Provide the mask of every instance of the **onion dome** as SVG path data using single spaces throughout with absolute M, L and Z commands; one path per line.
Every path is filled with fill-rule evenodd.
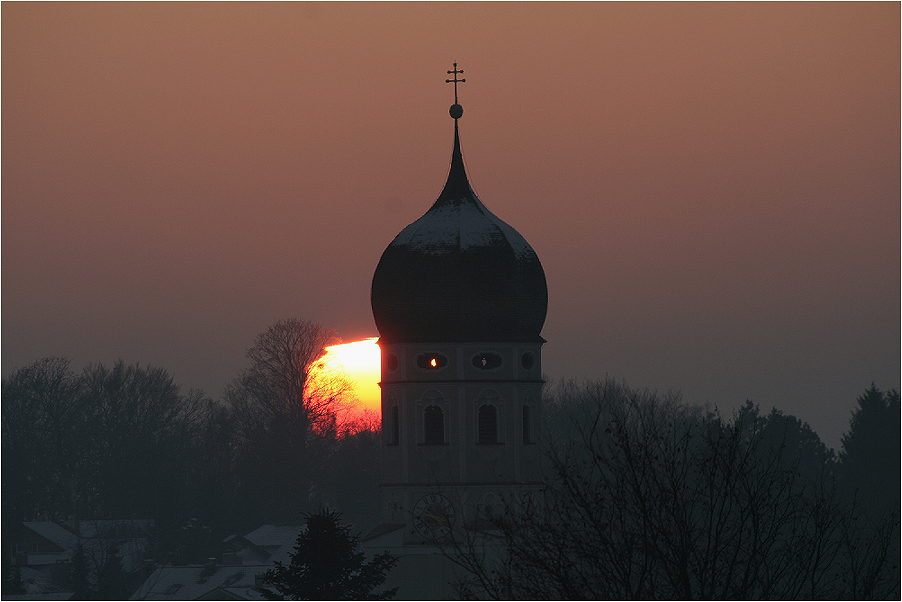
M 547 311 L 547 287 L 543 269 L 535 252 L 516 230 L 490 212 L 477 197 L 469 184 L 461 153 L 457 121 L 463 110 L 455 103 L 450 112 L 455 119 L 454 145 L 448 179 L 438 199 L 423 216 L 402 230 L 384 251 L 373 277 L 371 299 L 374 318 L 382 341 L 391 343 L 544 342 L 540 335 Z

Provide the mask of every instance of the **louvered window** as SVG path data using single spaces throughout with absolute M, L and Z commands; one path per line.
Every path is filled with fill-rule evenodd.
M 399 445 L 399 410 L 397 405 L 392 405 L 389 414 L 388 437 L 388 445 Z
M 444 444 L 444 417 L 442 409 L 438 406 L 434 405 L 430 405 L 424 409 L 423 422 L 424 444 L 431 445 L 437 445 Z
M 487 443 L 498 443 L 498 423 L 497 410 L 495 405 L 485 404 L 479 407 L 478 414 L 478 438 L 477 442 L 482 444 Z

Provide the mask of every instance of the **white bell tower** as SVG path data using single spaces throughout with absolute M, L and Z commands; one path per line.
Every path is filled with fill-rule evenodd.
M 448 179 L 438 199 L 424 215 L 402 230 L 385 250 L 373 276 L 371 299 L 374 317 L 380 336 L 383 456 L 383 524 L 368 537 L 374 548 L 390 541 L 409 557 L 418 546 L 433 546 L 454 537 L 456 530 L 476 531 L 489 527 L 507 504 L 518 503 L 538 490 L 541 480 L 541 454 L 538 446 L 542 388 L 541 351 L 544 340 L 540 335 L 547 310 L 547 289 L 544 272 L 534 250 L 516 230 L 490 212 L 472 190 L 464 167 L 458 125 L 464 109 L 457 103 L 458 70 L 456 62 L 452 73 L 456 100 L 449 113 L 454 119 L 454 142 Z

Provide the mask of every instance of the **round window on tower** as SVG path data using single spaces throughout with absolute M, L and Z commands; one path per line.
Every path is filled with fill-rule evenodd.
M 398 359 L 396 355 L 392 354 L 386 354 L 385 356 L 384 363 L 385 369 L 389 371 L 393 371 L 397 369 L 399 364 L 398 363 Z
M 492 352 L 481 352 L 473 356 L 472 362 L 474 367 L 481 370 L 491 370 L 500 367 L 502 364 L 502 358 L 499 354 Z
M 535 359 L 533 353 L 524 353 L 521 357 L 521 365 L 525 370 L 529 370 L 533 367 L 535 363 Z
M 418 368 L 426 370 L 436 370 L 445 367 L 448 361 L 446 356 L 438 353 L 428 352 L 430 353 L 424 353 L 419 355 L 416 360 L 416 364 Z

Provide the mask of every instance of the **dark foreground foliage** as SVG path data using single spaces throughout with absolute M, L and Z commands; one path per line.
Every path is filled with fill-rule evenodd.
M 340 378 L 309 379 L 325 346 L 334 341 L 331 333 L 312 323 L 283 319 L 258 336 L 248 353 L 250 367 L 231 382 L 222 400 L 215 401 L 192 389 L 184 393 L 165 370 L 136 364 L 92 365 L 78 372 L 64 358 L 47 358 L 13 372 L 2 384 L 2 531 L 11 534 L 20 521 L 54 521 L 61 524 L 104 519 L 149 519 L 156 525 L 151 558 L 158 563 L 182 564 L 203 562 L 219 553 L 224 537 L 268 524 L 292 524 L 301 514 L 325 505 L 343 509 L 346 519 L 362 528 L 379 517 L 379 422 L 340 427 L 349 389 Z M 111 586 L 114 566 L 105 573 L 95 570 L 86 584 L 83 570 L 60 587 L 78 589 L 85 598 Z M 19 589 L 11 562 L 3 563 L 3 594 Z
M 548 482 L 542 498 L 511 506 L 494 531 L 475 538 L 460 537 L 451 553 L 473 576 L 460 586 L 463 595 L 492 598 L 899 598 L 900 394 L 871 387 L 860 397 L 837 458 L 802 421 L 775 410 L 763 416 L 751 403 L 729 418 L 685 405 L 676 395 L 657 395 L 606 382 L 561 385 L 548 396 L 544 413 L 548 429 Z M 183 392 L 164 369 L 119 363 L 73 371 L 65 358 L 47 358 L 13 372 L 2 384 L 2 531 L 11 534 L 19 521 L 53 521 L 70 524 L 89 519 L 151 519 L 156 527 L 149 555 L 156 563 L 197 563 L 217 554 L 225 536 L 267 523 L 289 523 L 323 505 L 342 509 L 348 522 L 361 526 L 379 516 L 379 422 L 357 430 L 337 427 L 346 383 L 307 378 L 331 334 L 311 323 L 286 319 L 275 324 L 249 349 L 250 368 L 231 382 L 221 402 L 194 391 Z M 83 554 L 74 554 L 71 579 L 59 586 L 84 598 L 123 595 L 122 569 L 107 554 L 86 564 Z M 4 561 L 4 595 L 22 591 L 22 574 Z M 144 578 L 136 571 L 127 574 L 129 584 Z
M 364 552 L 359 549 L 360 536 L 351 534 L 350 527 L 342 525 L 339 512 L 322 509 L 306 516 L 306 528 L 298 537 L 296 547 L 288 567 L 279 562 L 263 576 L 265 582 L 272 585 L 276 591 L 260 589 L 264 596 L 271 600 L 386 600 L 394 597 L 397 588 L 377 592 L 373 591 L 384 583 L 387 572 L 397 563 L 397 558 L 385 552 L 367 560 Z
M 683 405 L 677 397 L 632 391 L 609 380 L 579 388 L 571 384 L 560 388 L 548 403 L 549 422 L 555 427 L 549 448 L 550 477 L 539 504 L 512 503 L 494 532 L 467 537 L 461 534 L 448 552 L 471 576 L 459 584 L 462 596 L 501 599 L 832 599 L 899 598 L 897 515 L 873 520 L 835 480 L 836 459 L 805 424 L 775 410 L 764 416 L 750 402 L 730 419 Z
M 900 510 L 900 476 L 902 472 L 900 449 L 902 445 L 902 430 L 899 392 L 894 391 L 882 392 L 873 384 L 857 400 L 858 405 L 852 412 L 849 431 L 843 436 L 840 457 L 839 474 L 845 489 L 855 492 L 856 497 L 873 518 L 878 519 Z

